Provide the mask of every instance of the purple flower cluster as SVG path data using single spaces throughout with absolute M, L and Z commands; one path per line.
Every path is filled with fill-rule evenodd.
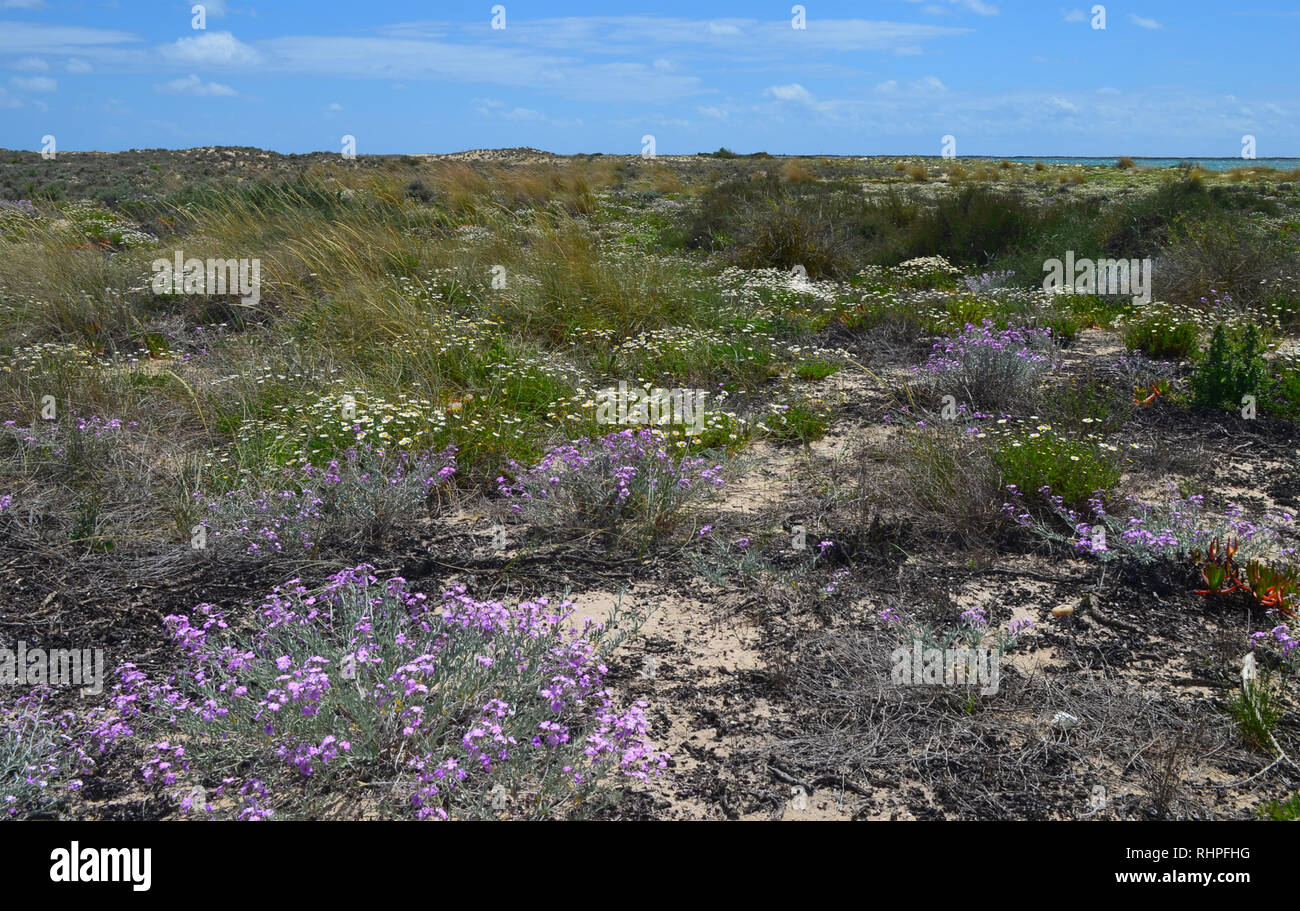
M 13 212 L 33 218 L 37 216 L 37 210 L 33 201 L 26 199 L 20 199 L 16 200 L 0 200 L 0 215 L 9 212 Z
M 0 702 L 0 803 L 5 815 L 12 817 L 27 813 L 48 811 L 82 787 L 82 777 L 91 773 L 96 764 L 93 754 L 86 749 L 89 721 L 68 710 L 55 711 L 51 708 L 58 694 L 51 687 L 37 686 L 9 701 Z
M 913 368 L 915 373 L 922 374 L 938 386 L 962 393 L 976 408 L 1005 410 L 1021 405 L 1036 392 L 1044 374 L 1055 368 L 1051 356 L 1052 338 L 1050 330 L 1016 327 L 999 330 L 987 319 L 978 327 L 968 323 L 960 333 L 935 343 L 926 364 Z
M 456 451 L 387 454 L 383 451 L 363 446 L 350 449 L 321 468 L 309 464 L 283 473 L 283 485 L 277 490 L 235 489 L 207 502 L 208 515 L 199 523 L 210 530 L 212 539 L 235 538 L 247 554 L 256 555 L 284 552 L 288 547 L 310 552 L 316 549 L 326 530 L 338 531 L 345 522 L 359 522 L 363 525 L 388 518 L 423 502 L 432 488 L 448 482 L 456 473 Z
M 539 816 L 591 795 L 612 773 L 642 781 L 666 767 L 670 757 L 649 745 L 645 701 L 619 708 L 605 682 L 607 649 L 599 623 L 572 624 L 572 605 L 542 598 L 513 605 L 476 599 L 461 585 L 432 600 L 395 577 L 381 582 L 365 564 L 337 573 L 314 593 L 295 578 L 271 591 L 250 619 L 233 624 L 211 603 L 163 620 L 186 670 L 164 681 L 151 680 L 133 665 L 122 665 L 107 708 L 63 719 L 80 761 L 66 769 L 51 758 L 29 769 L 33 781 L 84 774 L 109 749 L 138 750 L 140 774 L 146 785 L 170 796 L 183 811 L 261 820 L 292 806 L 297 783 L 327 778 L 322 786 L 339 790 L 358 780 L 398 776 L 392 795 L 422 819 L 480 814 L 484 792 L 505 787 L 526 797 L 526 813 Z M 24 729 L 8 716 L 8 735 Z
M 549 451 L 535 466 L 526 469 L 511 461 L 512 479 L 497 477 L 498 492 L 511 500 L 514 514 L 552 522 L 586 522 L 597 527 L 632 525 L 650 538 L 665 531 L 685 504 L 723 485 L 722 466 L 698 457 L 669 455 L 666 435 L 654 428 L 619 431 L 595 440 L 584 438 Z
M 70 424 L 51 421 L 41 421 L 25 427 L 14 420 L 6 420 L 0 426 L 5 433 L 10 435 L 27 448 L 39 449 L 51 455 L 65 457 L 69 455 L 69 448 L 84 448 L 87 444 L 103 442 L 112 443 L 117 441 L 124 430 L 138 427 L 138 421 L 125 422 L 118 418 L 108 419 L 97 416 L 84 417 L 74 416 Z
M 1259 647 L 1265 645 L 1271 645 L 1280 653 L 1283 658 L 1291 658 L 1297 645 L 1300 641 L 1293 633 L 1292 629 L 1287 624 L 1280 624 L 1267 631 L 1261 631 L 1251 634 L 1251 647 Z
M 967 323 L 961 333 L 934 344 L 932 352 L 924 368 L 929 373 L 939 375 L 965 371 L 989 361 L 1004 361 L 1009 358 L 1031 365 L 1050 366 L 1051 330 L 1019 327 L 998 330 L 991 320 L 985 319 L 979 327 Z
M 1104 560 L 1125 554 L 1146 563 L 1161 558 L 1180 558 L 1197 549 L 1204 550 L 1215 537 L 1237 539 L 1242 555 L 1274 549 L 1288 559 L 1295 556 L 1296 515 L 1285 511 L 1267 514 L 1259 522 L 1247 518 L 1243 507 L 1234 503 L 1226 504 L 1223 519 L 1213 522 L 1204 513 L 1204 495 L 1179 496 L 1173 493 L 1161 504 L 1154 505 L 1126 497 L 1126 515 L 1110 516 L 1100 493 L 1089 499 L 1087 515 L 1066 507 L 1062 499 L 1045 487 L 1038 491 L 1052 507 L 1053 513 L 1073 531 L 1069 543 L 1077 553 L 1094 555 Z M 1025 508 L 1023 494 L 1012 485 L 1007 485 L 1013 500 L 1002 505 L 1002 513 L 1019 525 L 1054 540 L 1057 536 Z

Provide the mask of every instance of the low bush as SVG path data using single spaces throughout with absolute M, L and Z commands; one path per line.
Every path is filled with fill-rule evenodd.
M 1256 327 L 1251 323 L 1233 339 L 1221 323 L 1216 327 L 1204 358 L 1190 378 L 1191 400 L 1196 406 L 1236 410 L 1241 408 L 1243 396 L 1250 394 L 1259 397 L 1263 391 L 1265 370 L 1259 333 Z
M 498 477 L 498 491 L 509 500 L 512 513 L 542 526 L 604 531 L 611 537 L 610 543 L 630 544 L 642 552 L 674 530 L 687 508 L 723 485 L 722 466 L 697 456 L 676 456 L 669 453 L 666 434 L 654 428 L 620 431 L 595 440 L 586 438 L 552 449 L 535 465 L 528 469 L 511 462 L 512 477 Z
M 233 623 L 214 605 L 198 605 L 190 615 L 169 615 L 164 621 L 186 670 L 167 681 L 153 681 L 133 665 L 124 665 L 112 694 L 112 710 L 89 735 L 91 756 L 112 749 L 135 757 L 146 789 L 175 803 L 181 812 L 213 818 L 264 819 L 273 816 L 322 815 L 323 802 L 335 800 L 335 814 L 354 817 L 382 807 L 424 818 L 548 818 L 589 816 L 617 794 L 607 786 L 616 778 L 645 779 L 668 762 L 646 742 L 645 702 L 618 709 L 604 683 L 606 657 L 618 643 L 594 623 L 573 627 L 569 602 L 552 606 L 545 598 L 513 605 L 473 599 L 460 587 L 432 601 L 396 578 L 380 581 L 365 564 L 337 574 L 315 593 L 295 581 L 274 589 L 250 619 Z
M 1199 330 L 1195 324 L 1178 318 L 1173 312 L 1165 308 L 1153 307 L 1124 323 L 1121 334 L 1125 347 L 1130 351 L 1139 352 L 1151 358 L 1166 360 L 1181 360 L 1193 358 L 1198 350 Z
M 1120 470 L 1113 460 L 1099 451 L 1096 445 L 1058 436 L 1049 430 L 1000 439 L 994 459 L 1007 489 L 1020 492 L 1041 505 L 1046 505 L 1051 497 L 1059 498 L 1066 506 L 1079 507 L 1113 488 L 1119 482 Z
M 1044 377 L 1052 370 L 1052 336 L 1048 330 L 1021 328 L 996 329 L 992 321 L 985 319 L 980 327 L 968 324 L 961 333 L 937 343 L 927 363 L 916 370 L 943 395 L 945 389 L 980 410 L 1008 410 L 1032 403 Z
M 363 444 L 318 469 L 309 463 L 296 470 L 284 470 L 280 489 L 233 489 L 209 501 L 200 523 L 215 546 L 230 539 L 246 554 L 317 553 L 322 543 L 336 547 L 373 544 L 401 519 L 421 508 L 440 486 L 449 486 L 456 469 L 454 448 L 440 453 L 388 453 Z

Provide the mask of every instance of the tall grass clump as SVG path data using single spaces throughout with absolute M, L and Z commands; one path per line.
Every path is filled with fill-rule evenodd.
M 863 501 L 883 510 L 896 511 L 934 534 L 956 538 L 969 547 L 987 540 L 1000 521 L 997 470 L 990 457 L 990 448 L 959 424 L 945 421 L 921 421 L 908 428 L 897 441 L 865 448 L 859 458 L 859 487 Z M 879 472 L 880 465 L 887 466 L 887 472 Z

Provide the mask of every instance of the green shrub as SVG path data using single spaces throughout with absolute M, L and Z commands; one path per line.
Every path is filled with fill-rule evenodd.
M 1215 305 L 1226 300 L 1232 306 L 1255 307 L 1267 302 L 1278 280 L 1293 275 L 1297 260 L 1293 244 L 1288 244 L 1278 232 L 1259 225 L 1240 215 L 1220 217 L 1179 220 L 1171 229 L 1169 243 L 1160 251 L 1158 265 L 1153 271 L 1154 291 L 1158 298 L 1178 303 Z
M 1197 367 L 1190 380 L 1192 404 L 1202 407 L 1236 409 L 1241 406 L 1243 396 L 1247 394 L 1261 395 L 1263 385 L 1265 366 L 1261 356 L 1261 345 L 1258 329 L 1252 324 L 1248 325 L 1236 339 L 1231 338 L 1224 324 L 1216 327 L 1204 360 Z
M 1081 327 L 1079 319 L 1069 314 L 1063 313 L 1058 313 L 1039 320 L 1041 326 L 1050 330 L 1053 338 L 1059 344 L 1067 344 L 1072 342 L 1076 339 Z
M 821 438 L 825 433 L 828 425 L 825 417 L 812 409 L 802 405 L 781 406 L 773 405 L 773 414 L 760 424 L 760 429 L 766 430 L 770 438 L 780 443 L 796 443 L 807 444 Z
M 1161 307 L 1146 311 L 1137 318 L 1124 323 L 1122 337 L 1125 347 L 1130 351 L 1138 351 L 1150 358 L 1166 360 L 1178 360 L 1189 359 L 1197 352 L 1199 335 L 1196 325 L 1180 320 Z
M 1260 401 L 1261 410 L 1271 414 L 1293 420 L 1300 419 L 1300 367 L 1286 366 L 1277 371 L 1268 385 Z
M 793 371 L 796 377 L 807 380 L 820 380 L 835 374 L 840 368 L 836 365 L 820 359 L 816 359 L 798 364 Z
M 1034 207 L 1019 196 L 981 186 L 969 186 L 956 193 L 940 196 L 934 208 L 923 212 L 912 227 L 908 241 L 908 254 L 912 257 L 940 255 L 955 263 L 984 266 L 1000 253 L 1010 250 L 1030 236 L 1039 219 Z
M 1272 821 L 1295 821 L 1300 820 L 1300 793 L 1296 793 L 1285 800 L 1279 801 L 1267 801 L 1259 808 L 1258 813 L 1262 818 Z
M 1047 431 L 1001 439 L 993 459 L 1001 473 L 1004 485 L 1015 489 L 1031 500 L 1045 501 L 1043 488 L 1048 488 L 1051 496 L 1061 498 L 1065 505 L 1080 509 L 1097 493 L 1110 491 L 1119 481 L 1120 471 L 1114 461 L 1100 454 L 1094 445 L 1062 437 Z

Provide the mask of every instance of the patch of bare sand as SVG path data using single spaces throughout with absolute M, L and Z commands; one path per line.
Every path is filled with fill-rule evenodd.
M 647 784 L 646 789 L 656 800 L 670 802 L 672 817 L 698 819 L 719 817 L 717 806 L 682 789 L 703 755 L 717 761 L 763 747 L 763 739 L 744 732 L 771 718 L 774 708 L 768 700 L 753 695 L 741 699 L 729 692 L 740 674 L 759 669 L 763 664 L 757 626 L 741 615 L 724 616 L 717 606 L 692 597 L 668 596 L 651 585 L 637 585 L 623 592 L 589 591 L 569 595 L 575 610 L 568 623 L 580 624 L 589 619 L 606 624 L 614 613 L 642 622 L 637 635 L 622 643 L 610 659 L 611 666 L 623 662 L 628 673 L 614 687 L 626 698 L 648 699 L 655 716 L 654 742 L 673 755 L 673 767 Z

